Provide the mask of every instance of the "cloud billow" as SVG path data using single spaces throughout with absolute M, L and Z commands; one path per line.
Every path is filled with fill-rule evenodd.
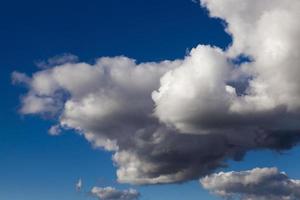
M 103 187 L 105 188 L 99 187 L 93 187 L 90 192 L 92 195 L 98 198 L 100 199 L 98 200 L 138 200 L 140 196 L 140 193 L 137 191 L 133 189 L 123 190 L 117 190 L 116 188 L 110 187 Z
M 113 152 L 113 160 L 118 168 L 117 173 L 118 182 L 138 184 L 152 184 L 182 182 L 199 178 L 213 172 L 215 169 L 226 166 L 225 161 L 229 159 L 241 160 L 247 151 L 257 149 L 285 150 L 297 145 L 300 140 L 300 77 L 300 67 L 299 43 L 300 27 L 298 22 L 300 6 L 298 0 L 283 1 L 279 0 L 235 0 L 203 0 L 201 4 L 208 9 L 210 16 L 220 18 L 228 23 L 226 30 L 233 36 L 233 44 L 225 51 L 216 47 L 197 45 L 185 58 L 172 61 L 137 63 L 133 60 L 124 56 L 99 58 L 94 64 L 64 60 L 66 61 L 39 71 L 29 76 L 19 72 L 13 72 L 13 82 L 26 84 L 29 92 L 21 98 L 22 105 L 20 110 L 21 114 L 32 114 L 49 115 L 57 119 L 59 125 L 54 125 L 49 132 L 53 135 L 59 134 L 63 128 L 73 129 L 84 136 L 93 146 Z M 237 63 L 232 61 L 240 55 L 251 56 L 251 62 Z M 241 84 L 245 85 L 244 91 L 236 92 Z
M 213 174 L 200 179 L 200 183 L 204 188 L 209 190 L 213 193 L 225 199 L 229 199 L 236 198 L 243 200 L 295 200 L 300 199 L 300 180 L 291 179 L 283 172 L 279 172 L 278 168 L 256 168 L 248 171 L 220 173 Z

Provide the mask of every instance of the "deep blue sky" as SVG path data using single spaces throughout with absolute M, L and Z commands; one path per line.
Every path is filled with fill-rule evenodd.
M 32 116 L 20 116 L 17 111 L 19 106 L 19 97 L 25 90 L 12 85 L 10 80 L 11 72 L 15 70 L 28 73 L 38 70 L 34 63 L 64 53 L 70 53 L 78 56 L 81 61 L 93 62 L 96 57 L 123 55 L 134 58 L 139 62 L 181 58 L 185 55 L 186 49 L 191 49 L 200 43 L 214 45 L 224 48 L 231 43 L 231 38 L 225 33 L 223 23 L 217 20 L 208 18 L 207 12 L 190 0 L 150 0 L 146 1 L 136 0 L 98 0 L 80 1 L 52 0 L 36 1 L 32 0 L 22 1 L 11 0 L 0 3 L 0 88 L 2 96 L 0 100 L 0 200 L 73 200 L 90 199 L 84 194 L 77 194 L 74 190 L 74 185 L 78 177 L 83 177 L 86 189 L 94 185 L 102 186 L 113 185 L 122 188 L 129 187 L 115 184 L 115 171 L 109 154 L 92 148 L 84 139 L 77 135 L 69 132 L 57 137 L 52 137 L 46 134 L 51 122 Z M 225 170 L 250 169 L 254 167 L 276 166 L 289 173 L 292 178 L 300 178 L 300 173 L 295 170 L 300 168 L 300 162 L 290 158 L 298 156 L 300 149 L 295 149 L 280 156 L 271 152 L 252 152 L 240 163 L 230 162 L 231 167 Z M 215 198 L 200 188 L 196 181 L 180 185 L 150 186 L 139 187 L 144 200 L 179 200 L 186 199 L 190 200 L 203 199 L 211 200 Z

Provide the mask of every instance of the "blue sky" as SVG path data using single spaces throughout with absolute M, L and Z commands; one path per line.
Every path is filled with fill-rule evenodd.
M 57 137 L 49 136 L 47 132 L 53 121 L 35 116 L 24 116 L 17 113 L 20 106 L 20 94 L 25 94 L 25 88 L 12 86 L 11 73 L 16 70 L 30 74 L 38 69 L 35 63 L 57 55 L 68 53 L 78 56 L 80 61 L 93 62 L 96 57 L 124 55 L 135 59 L 139 62 L 181 58 L 185 56 L 187 49 L 191 49 L 199 44 L 208 44 L 225 49 L 231 42 L 231 38 L 224 30 L 224 23 L 219 20 L 209 18 L 206 11 L 197 4 L 189 0 L 163 0 L 143 1 L 137 0 L 127 1 L 119 0 L 63 1 L 54 0 L 36 1 L 32 0 L 24 1 L 13 1 L 0 2 L 0 46 L 1 50 L 0 69 L 0 88 L 2 92 L 0 119 L 0 200 L 51 200 L 55 199 L 66 200 L 90 199 L 89 195 L 76 193 L 74 185 L 79 177 L 83 179 L 85 189 L 95 185 L 102 186 L 112 185 L 122 189 L 130 186 L 116 183 L 115 167 L 112 163 L 110 153 L 94 149 L 83 137 L 68 131 Z M 269 151 L 250 152 L 245 158 L 243 162 L 228 161 L 229 166 L 225 171 L 251 169 L 255 167 L 265 167 L 276 166 L 281 170 L 286 171 L 292 178 L 300 178 L 299 172 L 300 162 L 297 158 L 300 152 L 299 147 L 292 150 L 279 154 Z M 200 199 L 207 200 L 218 199 L 201 188 L 197 181 L 193 181 L 181 184 L 146 186 L 132 186 L 141 192 L 143 200 L 179 200 L 183 199 L 196 200 Z

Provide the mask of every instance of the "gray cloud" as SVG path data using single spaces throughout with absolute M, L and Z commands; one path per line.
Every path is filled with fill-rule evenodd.
M 91 191 L 91 194 L 101 200 L 135 200 L 139 199 L 140 195 L 139 192 L 133 189 L 123 190 L 118 190 L 112 187 L 106 187 L 102 188 L 98 187 L 93 187 Z
M 257 168 L 248 171 L 236 172 L 228 172 L 226 173 L 222 172 L 204 177 L 200 181 L 203 187 L 209 190 L 215 194 L 224 198 L 225 199 L 237 198 L 243 200 L 296 200 L 300 198 L 300 180 L 295 180 L 291 179 L 283 172 L 279 172 L 277 168 Z
M 300 110 L 299 41 L 295 36 L 300 34 L 300 27 L 297 22 L 300 6 L 298 0 L 280 1 L 259 0 L 254 4 L 249 0 L 203 0 L 202 5 L 207 7 L 211 16 L 221 18 L 228 23 L 227 31 L 233 36 L 234 43 L 225 51 L 215 47 L 200 45 L 193 49 L 184 59 L 171 61 L 151 62 L 136 64 L 135 60 L 123 56 L 99 58 L 94 64 L 80 62 L 59 64 L 39 71 L 30 76 L 17 72 L 12 73 L 14 82 L 25 84 L 28 88 L 27 94 L 22 97 L 20 113 L 28 114 L 50 115 L 57 119 L 58 125 L 54 125 L 51 132 L 57 134 L 62 128 L 73 129 L 84 136 L 94 147 L 113 152 L 113 160 L 118 168 L 117 173 L 118 181 L 123 183 L 144 184 L 173 183 L 195 179 L 213 172 L 217 168 L 226 166 L 225 161 L 229 159 L 240 160 L 248 150 L 263 149 L 286 150 L 300 142 Z M 239 64 L 233 62 L 242 53 L 252 58 L 250 62 Z M 235 92 L 242 82 L 245 91 Z M 285 28 L 279 28 L 278 24 L 284 24 Z
M 202 5 L 208 9 L 211 16 L 221 18 L 228 23 L 227 31 L 233 36 L 233 44 L 224 52 L 215 48 L 199 47 L 191 51 L 191 57 L 184 60 L 181 66 L 170 71 L 162 77 L 160 88 L 153 93 L 153 99 L 156 105 L 155 114 L 159 120 L 184 132 L 199 134 L 204 134 L 233 129 L 256 129 L 267 130 L 290 129 L 299 130 L 299 117 L 300 81 L 299 74 L 300 55 L 299 53 L 300 43 L 295 37 L 300 34 L 300 27 L 295 19 L 300 18 L 300 4 L 298 0 L 285 1 L 277 0 L 273 1 L 267 0 L 247 1 L 235 0 L 203 0 Z M 242 54 L 251 57 L 252 61 L 238 65 L 228 61 Z M 233 87 L 229 82 L 235 82 L 237 86 L 242 83 L 246 86 L 241 96 L 236 92 L 237 88 Z M 245 77 L 250 77 L 245 84 Z M 181 106 L 184 101 L 185 106 Z

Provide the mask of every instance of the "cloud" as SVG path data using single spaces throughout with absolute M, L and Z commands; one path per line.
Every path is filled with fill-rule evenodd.
M 52 126 L 51 126 L 48 132 L 50 135 L 55 136 L 59 135 L 61 133 L 61 129 L 59 125 L 54 125 Z
M 12 76 L 12 83 L 15 84 L 22 83 L 29 84 L 30 82 L 30 78 L 24 73 L 22 73 L 15 71 L 13 72 L 11 78 Z
M 140 195 L 139 192 L 133 189 L 123 190 L 118 190 L 112 187 L 106 187 L 102 188 L 98 187 L 93 187 L 91 191 L 91 194 L 101 200 L 135 200 L 139 199 Z
M 220 18 L 228 23 L 227 30 L 233 37 L 233 44 L 224 52 L 207 48 L 196 48 L 191 53 L 191 58 L 185 59 L 184 64 L 162 76 L 160 88 L 152 94 L 156 105 L 155 115 L 163 122 L 178 129 L 182 132 L 201 134 L 209 132 L 215 132 L 233 129 L 245 129 L 244 127 L 251 129 L 261 129 L 266 130 L 273 129 L 300 129 L 296 122 L 299 118 L 300 100 L 300 71 L 299 67 L 300 59 L 300 43 L 296 38 L 300 33 L 300 27 L 295 19 L 299 18 L 300 2 L 296 0 L 286 1 L 274 0 L 276 1 L 264 0 L 251 1 L 231 0 L 203 0 L 202 5 L 208 9 L 211 16 Z M 231 61 L 240 55 L 249 56 L 253 61 L 236 65 Z M 237 89 L 243 82 L 248 76 L 245 89 L 238 94 Z M 185 107 L 181 106 L 184 101 Z
M 81 177 L 77 182 L 75 186 L 76 187 L 76 191 L 79 192 L 82 190 L 83 184 Z
M 204 188 L 209 190 L 215 194 L 224 198 L 225 199 L 230 199 L 235 197 L 242 200 L 295 200 L 300 198 L 300 180 L 294 180 L 289 178 L 284 172 L 279 172 L 278 168 L 256 168 L 248 171 L 234 172 L 228 172 L 226 173 L 222 172 L 215 174 L 210 175 L 200 179 L 200 182 Z
M 53 57 L 48 59 L 45 61 L 38 61 L 35 63 L 38 67 L 44 69 L 42 68 L 47 68 L 68 63 L 75 63 L 79 60 L 77 56 L 73 55 L 74 54 L 64 53 L 66 54 L 57 55 Z
M 168 125 L 172 126 L 172 125 L 183 132 L 199 133 L 199 128 L 196 128 L 196 125 L 203 126 L 203 131 L 210 123 L 214 128 L 218 124 L 222 124 L 228 116 L 221 116 L 228 113 L 230 102 L 235 94 L 235 89 L 230 86 L 226 85 L 226 81 L 229 80 L 230 70 L 232 67 L 228 61 L 224 53 L 221 49 L 204 46 L 199 46 L 191 51 L 190 56 L 186 57 L 181 66 L 168 72 L 161 78 L 159 91 L 153 92 L 152 96 L 155 103 L 156 103 L 155 114 L 160 120 Z M 181 106 L 184 102 L 185 106 Z
M 233 36 L 233 44 L 225 51 L 215 47 L 200 45 L 192 49 L 185 58 L 172 61 L 138 63 L 133 59 L 124 56 L 114 57 L 102 57 L 92 64 L 82 62 L 62 63 L 36 72 L 29 76 L 18 72 L 13 72 L 13 80 L 27 86 L 28 92 L 21 99 L 21 114 L 29 114 L 50 115 L 56 119 L 60 128 L 72 129 L 82 135 L 96 148 L 100 148 L 113 152 L 113 160 L 117 168 L 118 181 L 124 183 L 145 184 L 173 183 L 196 179 L 208 174 L 221 167 L 225 167 L 228 159 L 241 160 L 247 151 L 263 149 L 284 150 L 298 144 L 300 140 L 300 104 L 300 68 L 299 41 L 297 37 L 300 33 L 300 27 L 297 22 L 300 6 L 298 0 L 281 1 L 258 0 L 255 5 L 252 0 L 203 0 L 202 5 L 208 9 L 212 17 L 219 17 L 228 23 L 227 31 Z M 234 62 L 242 55 L 252 59 L 247 62 Z

